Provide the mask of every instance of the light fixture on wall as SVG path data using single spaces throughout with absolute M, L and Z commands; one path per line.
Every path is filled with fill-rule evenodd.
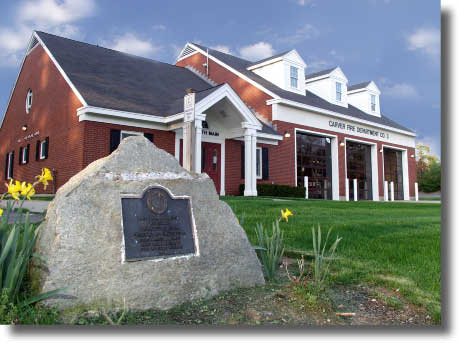
M 413 158 L 416 156 L 413 154 L 411 154 L 410 157 Z
M 285 137 L 288 138 L 290 137 L 290 134 L 287 130 L 284 134 Z
M 27 130 L 27 126 L 25 123 L 22 127 L 22 130 L 25 131 Z
M 383 152 L 383 148 L 382 147 L 379 151 L 381 154 Z
M 345 146 L 345 142 L 343 141 L 341 141 L 340 144 L 340 146 Z

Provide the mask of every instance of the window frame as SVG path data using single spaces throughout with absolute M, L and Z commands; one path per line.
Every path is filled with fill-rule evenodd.
M 42 160 L 46 159 L 46 156 L 44 154 L 44 145 L 47 143 L 46 140 L 47 139 L 40 141 L 40 150 L 39 159 Z
M 299 71 L 299 68 L 294 66 L 290 65 L 290 87 L 296 89 L 300 88 L 298 86 Z M 293 79 L 295 81 L 295 85 L 292 84 Z M 297 75 L 294 75 L 293 71 L 295 71 L 295 74 Z
M 121 130 L 120 133 L 120 142 L 125 138 L 129 137 L 130 136 L 144 136 L 144 132 L 137 131 L 133 131 Z M 128 136 L 123 138 L 123 134 L 128 134 Z
M 28 162 L 26 157 L 28 152 L 28 146 L 26 146 L 22 148 L 22 156 L 20 157 L 21 159 L 21 163 L 23 164 L 27 164 Z
M 337 81 L 335 83 L 335 100 L 339 102 L 342 102 L 342 83 Z M 339 94 L 339 98 L 338 96 Z
M 13 152 L 9 152 L 8 155 L 8 159 L 7 172 L 6 179 L 9 180 L 13 178 L 12 172 L 13 162 L 15 162 L 11 159 L 13 159 Z
M 29 114 L 32 106 L 33 100 L 33 93 L 32 89 L 29 89 L 26 96 L 26 113 Z
M 372 94 L 370 94 L 370 109 L 372 112 L 376 112 L 376 95 Z M 373 104 L 373 100 L 374 98 L 374 102 Z
M 258 179 L 262 179 L 263 175 L 263 167 L 262 162 L 263 164 L 262 151 L 262 147 L 256 147 L 256 168 L 255 167 L 256 177 Z M 259 168 L 257 168 L 257 167 L 259 164 Z M 258 173 L 259 170 L 259 175 Z

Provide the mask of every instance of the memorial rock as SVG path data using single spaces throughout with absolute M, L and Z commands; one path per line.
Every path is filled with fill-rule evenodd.
M 264 283 L 261 267 L 255 253 L 237 219 L 228 205 L 219 199 L 212 181 L 206 174 L 191 173 L 181 167 L 175 158 L 142 136 L 124 138 L 117 150 L 110 155 L 92 163 L 62 186 L 49 206 L 45 220 L 41 225 L 39 238 L 36 249 L 47 261 L 46 267 L 34 267 L 32 274 L 40 291 L 45 292 L 56 288 L 67 287 L 63 294 L 46 300 L 46 304 L 66 308 L 77 305 L 102 306 L 125 303 L 130 310 L 167 309 L 187 301 L 214 296 L 222 291 L 234 288 L 256 286 Z

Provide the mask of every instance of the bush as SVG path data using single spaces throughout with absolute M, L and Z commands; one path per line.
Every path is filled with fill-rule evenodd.
M 437 162 L 432 162 L 428 169 L 422 172 L 418 177 L 419 190 L 423 192 L 429 193 L 439 191 L 441 190 L 441 164 Z
M 265 232 L 262 223 L 257 223 L 256 228 L 256 233 L 259 246 L 255 247 L 262 263 L 265 276 L 268 280 L 273 280 L 278 272 L 282 256 L 284 251 L 283 244 L 283 234 L 279 226 L 279 222 L 274 222 L 272 226 L 272 234 L 270 237 L 267 232 Z
M 257 192 L 258 196 L 269 196 L 284 197 L 288 197 L 305 198 L 305 188 L 301 187 L 297 187 L 285 185 L 269 184 L 257 184 Z M 244 184 L 240 184 L 239 189 L 241 195 L 243 195 L 245 186 Z

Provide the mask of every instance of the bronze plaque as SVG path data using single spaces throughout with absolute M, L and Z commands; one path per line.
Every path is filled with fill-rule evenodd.
M 190 201 L 188 197 L 172 197 L 167 190 L 161 187 L 149 187 L 141 196 L 129 195 L 121 195 L 123 233 L 124 239 L 125 261 L 132 261 L 144 260 L 177 256 L 192 254 L 196 252 Z

